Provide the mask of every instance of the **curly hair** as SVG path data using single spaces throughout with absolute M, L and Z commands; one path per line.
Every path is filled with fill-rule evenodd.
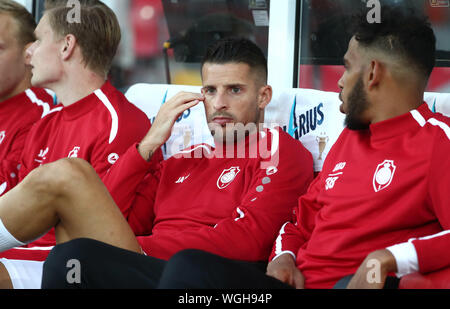
M 424 77 L 428 79 L 435 65 L 436 49 L 436 38 L 427 17 L 419 14 L 418 12 L 396 6 L 385 6 L 381 8 L 381 23 L 369 23 L 367 20 L 366 12 L 357 14 L 354 25 L 352 27 L 352 33 L 361 46 L 371 49 L 375 49 L 406 60 L 409 65 L 417 69 Z

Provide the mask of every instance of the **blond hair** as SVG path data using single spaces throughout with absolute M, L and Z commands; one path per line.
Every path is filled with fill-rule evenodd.
M 35 41 L 34 31 L 36 27 L 36 23 L 32 15 L 28 12 L 26 8 L 14 1 L 10 0 L 0 0 L 0 14 L 5 14 L 12 17 L 15 21 L 17 25 L 17 32 L 15 36 L 18 42 L 23 46 L 27 44 Z
M 53 0 L 46 3 L 46 14 L 49 18 L 50 25 L 53 31 L 58 38 L 71 34 L 75 36 L 80 47 L 84 61 L 87 67 L 98 74 L 106 76 L 108 74 L 121 39 L 121 33 L 119 24 L 116 16 L 112 10 L 100 1 L 94 0 L 88 0 L 80 1 L 80 22 L 69 21 L 68 17 L 71 12 L 72 8 L 60 5 L 66 1 Z

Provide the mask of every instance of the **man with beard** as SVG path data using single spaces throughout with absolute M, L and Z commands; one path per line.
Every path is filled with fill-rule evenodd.
M 178 93 L 162 106 L 151 128 L 141 142 L 132 146 L 111 168 L 104 179 L 105 187 L 89 164 L 81 159 L 64 159 L 33 170 L 19 185 L 0 199 L 0 244 L 0 252 L 19 242 L 28 242 L 55 225 L 57 245 L 52 251 L 44 267 L 43 287 L 126 288 L 155 288 L 167 260 L 178 251 L 190 248 L 200 249 L 249 264 L 264 271 L 276 235 L 282 224 L 291 218 L 298 196 L 304 193 L 313 177 L 312 156 L 301 144 L 279 128 L 263 128 L 264 108 L 271 101 L 272 89 L 267 83 L 267 63 L 264 55 L 257 45 L 245 39 L 222 40 L 210 48 L 202 65 L 203 93 Z M 172 128 L 179 114 L 204 101 L 207 120 L 214 134 L 215 146 L 196 145 L 161 163 L 152 159 L 171 134 Z M 82 266 L 81 280 L 67 280 L 67 262 L 76 259 Z
M 184 251 L 173 257 L 167 266 L 161 281 L 161 288 L 249 288 L 254 287 L 273 288 L 283 287 L 308 288 L 385 288 L 398 286 L 398 278 L 413 272 L 428 273 L 450 266 L 450 195 L 448 191 L 450 176 L 450 119 L 440 114 L 433 114 L 423 100 L 425 89 L 435 61 L 435 36 L 426 18 L 394 8 L 382 7 L 381 24 L 368 24 L 365 13 L 358 19 L 344 60 L 345 72 L 339 81 L 342 102 L 341 111 L 346 114 L 346 127 L 328 155 L 321 174 L 313 181 L 306 194 L 299 199 L 296 222 L 287 222 L 282 228 L 274 245 L 266 275 L 216 256 L 197 251 Z

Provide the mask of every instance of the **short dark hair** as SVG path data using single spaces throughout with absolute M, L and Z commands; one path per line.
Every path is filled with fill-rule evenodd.
M 383 51 L 391 55 L 398 56 L 408 61 L 408 64 L 414 67 L 428 79 L 435 65 L 436 49 L 436 38 L 427 17 L 422 15 L 415 11 L 397 6 L 383 6 L 381 9 L 381 23 L 369 23 L 367 20 L 367 12 L 362 12 L 357 15 L 355 22 L 352 28 L 352 33 L 361 46 L 375 49 Z
M 225 63 L 244 63 L 250 66 L 250 68 L 261 70 L 265 81 L 267 82 L 267 59 L 262 51 L 255 43 L 248 39 L 244 38 L 227 38 L 218 41 L 209 46 L 202 61 L 202 68 L 205 63 L 227 64 Z

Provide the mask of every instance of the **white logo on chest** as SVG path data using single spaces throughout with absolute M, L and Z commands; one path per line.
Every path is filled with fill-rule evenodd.
M 334 188 L 336 182 L 343 173 L 342 171 L 345 167 L 346 166 L 346 162 L 339 162 L 335 167 L 332 173 L 328 175 L 328 177 L 325 181 L 325 189 L 328 190 Z
M 0 131 L 0 143 L 1 145 L 6 136 L 6 132 L 4 131 Z
M 119 155 L 116 153 L 111 153 L 108 157 L 108 162 L 113 165 L 116 163 L 119 158 Z
M 181 177 L 174 183 L 178 184 L 181 184 L 185 181 L 190 177 L 190 173 L 189 175 L 182 177 Z
M 35 162 L 42 164 L 43 164 L 43 162 L 47 159 L 46 156 L 48 154 L 49 150 L 48 146 L 46 149 L 41 149 L 38 155 L 38 157 L 39 158 L 35 159 Z
M 74 147 L 74 149 L 69 153 L 68 158 L 78 158 L 78 154 L 81 148 L 79 147 Z
M 378 165 L 373 178 L 373 185 L 375 192 L 378 192 L 388 187 L 391 183 L 395 173 L 396 167 L 393 160 L 385 160 L 384 162 Z
M 233 167 L 229 169 L 225 169 L 219 177 L 217 183 L 217 187 L 220 189 L 224 189 L 230 185 L 235 179 L 237 175 L 238 175 L 240 171 L 239 167 Z

